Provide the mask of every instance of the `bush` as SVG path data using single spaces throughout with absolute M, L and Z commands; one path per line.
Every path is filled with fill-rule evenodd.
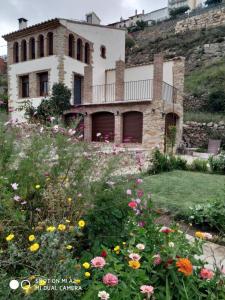
M 169 13 L 171 18 L 176 18 L 178 16 L 183 14 L 190 9 L 189 6 L 183 6 L 178 8 L 172 9 L 171 9 Z
M 130 48 L 129 49 L 131 48 L 135 45 L 135 41 L 129 36 L 127 34 L 126 39 L 126 41 L 125 45 L 126 43 L 126 48 Z
M 220 174 L 224 174 L 225 176 L 225 152 L 222 152 L 221 154 L 215 157 L 211 156 L 209 159 L 209 161 L 210 167 L 212 172 Z
M 189 170 L 199 172 L 207 172 L 208 170 L 208 160 L 196 159 L 195 159 L 188 168 Z
M 207 105 L 208 111 L 213 112 L 225 112 L 225 92 L 221 90 L 217 90 L 219 91 L 214 91 L 210 93 L 208 97 L 208 101 Z

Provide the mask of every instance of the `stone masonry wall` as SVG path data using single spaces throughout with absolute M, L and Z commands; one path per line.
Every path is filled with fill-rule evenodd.
M 180 21 L 176 24 L 175 31 L 177 33 L 184 32 L 188 30 L 198 30 L 203 28 L 207 28 L 220 26 L 225 24 L 225 8 L 223 8 L 216 10 L 212 10 L 206 13 L 196 16 L 188 18 L 184 20 Z

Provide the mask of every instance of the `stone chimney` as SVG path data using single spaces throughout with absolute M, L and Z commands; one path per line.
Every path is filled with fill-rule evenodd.
M 27 26 L 27 22 L 28 20 L 24 18 L 20 18 L 18 19 L 19 23 L 19 30 L 25 29 Z
M 145 14 L 145 10 L 142 10 L 142 14 L 144 15 Z
M 137 8 L 135 11 L 135 15 L 139 14 L 138 13 Z

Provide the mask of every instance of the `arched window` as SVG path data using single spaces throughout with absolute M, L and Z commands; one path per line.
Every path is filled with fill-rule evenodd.
M 75 42 L 73 34 L 71 34 L 69 35 L 68 48 L 68 54 L 70 57 L 74 57 L 74 48 Z
M 86 64 L 90 64 L 90 48 L 89 43 L 86 43 L 85 46 L 85 62 Z
M 19 46 L 18 42 L 15 42 L 13 46 L 13 61 L 14 63 L 18 63 L 19 61 Z
M 26 40 L 22 40 L 21 45 L 21 61 L 26 61 L 27 59 L 27 44 Z
M 143 119 L 143 115 L 141 112 L 131 111 L 123 114 L 123 143 L 142 143 Z
M 35 59 L 35 40 L 32 36 L 32 38 L 30 38 L 29 43 L 29 59 Z
M 101 57 L 105 59 L 106 57 L 106 47 L 105 46 L 101 46 L 100 53 L 101 51 Z
M 44 37 L 43 35 L 39 35 L 38 40 L 38 57 L 44 57 Z
M 83 50 L 82 52 L 83 48 L 82 50 L 83 44 L 82 46 L 82 41 L 83 40 L 79 39 L 77 41 L 77 60 L 82 61 L 82 57 L 83 53 L 82 54 Z
M 47 54 L 49 55 L 53 55 L 53 33 L 51 32 L 50 31 L 47 35 Z

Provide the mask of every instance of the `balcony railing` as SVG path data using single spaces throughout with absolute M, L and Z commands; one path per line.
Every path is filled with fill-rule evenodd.
M 100 85 L 93 86 L 93 96 L 92 103 L 98 104 L 107 103 L 112 103 L 116 101 L 116 100 L 121 101 L 129 102 L 136 101 L 142 101 L 153 100 L 153 83 L 154 83 L 152 79 L 147 79 L 149 80 L 144 80 L 124 82 L 124 85 L 120 88 L 124 89 L 123 95 L 121 99 L 116 99 L 116 87 L 115 83 L 110 84 Z M 164 82 L 162 84 L 162 99 L 167 102 L 171 103 L 175 102 L 176 96 L 176 88 Z

